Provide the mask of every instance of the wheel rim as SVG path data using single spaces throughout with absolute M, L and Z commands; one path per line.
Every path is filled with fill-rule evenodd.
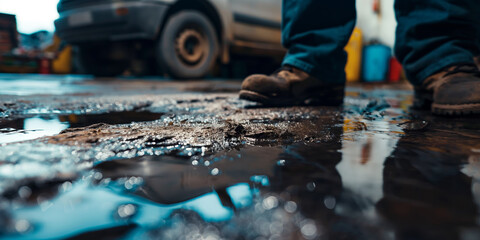
M 176 53 L 179 58 L 184 63 L 188 65 L 195 65 L 202 61 L 207 55 L 209 50 L 207 42 L 204 36 L 198 31 L 194 29 L 185 29 L 179 33 L 176 39 L 175 47 Z

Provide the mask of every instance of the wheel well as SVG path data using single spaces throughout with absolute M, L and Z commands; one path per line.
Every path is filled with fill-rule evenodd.
M 214 25 L 218 41 L 220 45 L 220 50 L 223 43 L 223 38 L 222 23 L 219 14 L 211 4 L 204 0 L 179 0 L 169 8 L 165 16 L 160 29 L 159 34 L 161 34 L 166 23 L 170 17 L 174 14 L 183 10 L 196 10 L 204 14 L 212 23 Z

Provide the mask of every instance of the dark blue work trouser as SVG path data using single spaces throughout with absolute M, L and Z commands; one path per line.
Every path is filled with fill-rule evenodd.
M 402 64 L 410 81 L 415 85 L 421 84 L 424 79 L 448 66 L 466 63 L 473 63 L 473 57 L 480 54 L 480 0 L 395 0 L 395 11 L 398 24 L 396 31 L 395 55 Z M 356 19 L 355 0 L 283 0 L 283 10 L 282 37 L 283 45 L 289 50 L 282 64 L 295 66 L 324 81 L 335 83 L 341 83 L 345 81 L 344 67 L 346 63 L 346 54 L 344 48 L 355 25 Z

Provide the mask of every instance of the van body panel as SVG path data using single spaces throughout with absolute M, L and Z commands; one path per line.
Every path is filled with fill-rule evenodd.
M 74 45 L 102 43 L 116 41 L 127 41 L 144 40 L 155 41 L 158 37 L 162 26 L 167 20 L 169 9 L 181 0 L 60 0 L 58 7 L 60 17 L 55 21 L 56 31 L 59 37 L 66 42 Z M 248 54 L 256 52 L 251 49 L 263 49 L 276 50 L 280 52 L 284 51 L 281 45 L 281 0 L 182 0 L 184 4 L 189 1 L 205 1 L 216 11 L 220 19 L 219 29 L 222 34 L 219 38 L 221 40 L 222 52 L 221 58 L 224 63 L 228 62 L 230 48 L 249 48 Z

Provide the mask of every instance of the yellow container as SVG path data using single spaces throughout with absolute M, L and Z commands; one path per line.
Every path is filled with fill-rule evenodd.
M 72 72 L 72 47 L 68 44 L 64 49 L 59 52 L 56 59 L 53 60 L 52 65 L 52 69 L 53 73 L 60 74 L 68 74 Z
M 345 49 L 348 55 L 347 63 L 345 69 L 347 82 L 352 82 L 359 81 L 360 79 L 361 68 L 362 52 L 363 45 L 362 38 L 362 32 L 359 28 L 355 28 L 351 36 L 349 41 L 346 46 Z
M 55 34 L 53 39 L 53 43 L 42 50 L 46 53 L 56 57 L 52 60 L 52 72 L 56 74 L 68 74 L 72 72 L 72 48 L 70 45 L 62 46 L 62 42 L 60 38 Z

